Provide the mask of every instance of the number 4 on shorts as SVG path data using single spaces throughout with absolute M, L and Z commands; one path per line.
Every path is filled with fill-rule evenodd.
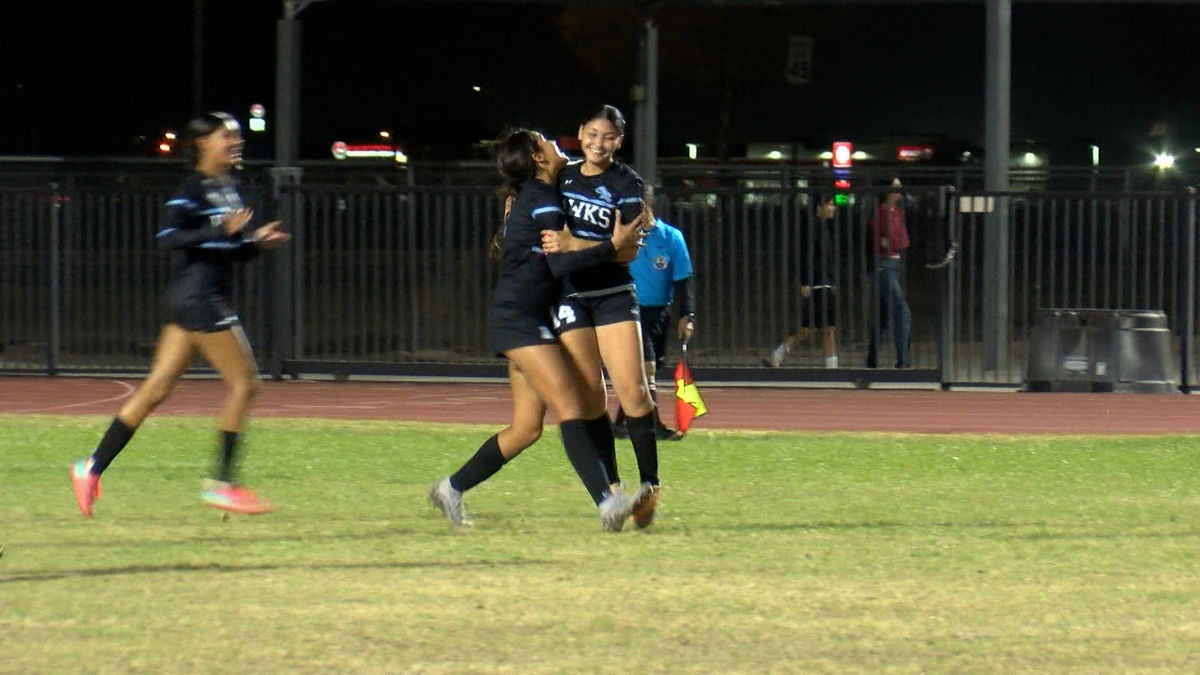
M 553 317 L 555 330 L 564 324 L 573 324 L 576 320 L 576 316 L 574 310 L 570 305 L 564 304 L 560 304 L 557 309 L 557 313 Z

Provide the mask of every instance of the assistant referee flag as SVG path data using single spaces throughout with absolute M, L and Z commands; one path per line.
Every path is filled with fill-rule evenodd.
M 679 432 L 686 433 L 693 419 L 705 415 L 708 411 L 701 397 L 686 361 L 685 356 L 681 356 L 677 364 L 674 374 L 676 385 L 675 403 L 676 425 Z

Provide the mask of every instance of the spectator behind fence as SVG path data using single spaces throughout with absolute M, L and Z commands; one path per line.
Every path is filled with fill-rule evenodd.
M 833 229 L 837 207 L 830 197 L 818 197 L 813 216 L 803 224 L 799 233 L 798 267 L 800 286 L 800 328 L 784 337 L 763 364 L 769 367 L 777 367 L 781 365 L 788 352 L 814 329 L 820 331 L 825 368 L 837 368 L 839 363 L 836 339 L 836 289 L 838 273 L 837 267 L 836 234 Z
M 875 262 L 875 281 L 878 299 L 871 329 L 866 365 L 869 369 L 878 367 L 878 350 L 884 328 L 891 326 L 896 358 L 895 368 L 910 368 L 911 315 L 903 290 L 902 277 L 904 254 L 910 244 L 903 205 L 902 185 L 899 178 L 894 178 L 867 224 Z

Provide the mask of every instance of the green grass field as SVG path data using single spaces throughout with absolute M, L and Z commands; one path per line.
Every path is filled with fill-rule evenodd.
M 208 419 L 151 418 L 107 474 L 94 521 L 79 518 L 67 480 L 67 462 L 91 449 L 108 420 L 98 417 L 0 417 L 3 476 L 0 500 L 0 672 L 123 671 L 312 672 L 765 672 L 927 672 L 1200 671 L 1200 443 L 1194 438 L 1018 438 L 915 435 L 697 432 L 683 442 L 663 445 L 664 504 L 658 524 L 646 532 L 605 533 L 564 457 L 555 431 L 467 498 L 474 529 L 453 532 L 424 500 L 428 483 L 452 470 L 492 431 L 485 427 L 295 420 L 254 420 L 244 477 L 279 506 L 271 516 L 230 518 L 200 505 L 197 491 L 215 442 Z M 637 478 L 627 444 L 620 449 L 626 479 Z

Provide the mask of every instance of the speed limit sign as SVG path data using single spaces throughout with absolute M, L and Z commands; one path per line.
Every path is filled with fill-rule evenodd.
M 808 36 L 790 36 L 788 40 L 787 60 L 785 74 L 787 82 L 793 85 L 802 85 L 811 83 L 812 73 L 813 39 Z

